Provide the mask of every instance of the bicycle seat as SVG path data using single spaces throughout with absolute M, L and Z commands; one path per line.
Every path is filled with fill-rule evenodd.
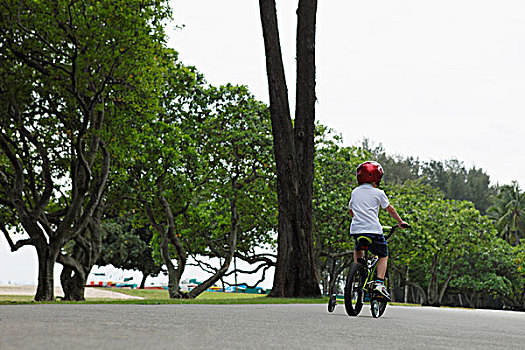
M 364 250 L 368 250 L 368 248 L 371 244 L 372 246 L 372 240 L 370 237 L 364 236 L 360 236 L 357 238 L 358 246 Z

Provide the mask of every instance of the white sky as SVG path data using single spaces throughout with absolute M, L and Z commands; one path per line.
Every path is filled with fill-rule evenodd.
M 318 103 L 316 109 L 317 119 L 342 134 L 347 145 L 356 145 L 365 137 L 383 145 L 389 153 L 435 160 L 460 159 L 468 167 L 481 167 L 490 175 L 493 183 L 510 183 L 513 179 L 525 185 L 525 164 L 522 160 L 525 102 L 525 2 L 517 0 L 377 0 L 371 1 L 334 0 L 318 2 L 316 50 Z M 212 85 L 231 83 L 244 84 L 261 100 L 268 102 L 268 95 L 262 34 L 257 0 L 171 0 L 175 23 L 186 26 L 181 30 L 168 29 L 171 46 L 178 50 L 184 63 L 196 66 Z M 277 0 L 279 27 L 291 102 L 294 106 L 295 76 L 295 34 L 297 1 Z
M 490 175 L 493 183 L 506 184 L 513 180 L 525 185 L 525 164 L 523 160 L 525 100 L 525 2 L 521 0 L 378 0 L 371 1 L 333 0 L 319 2 L 318 11 L 316 48 L 317 74 L 317 119 L 342 134 L 348 145 L 356 145 L 365 137 L 384 145 L 388 153 L 437 160 L 457 158 L 467 165 L 481 167 Z M 213 85 L 232 83 L 246 85 L 258 99 L 268 102 L 268 96 L 263 41 L 257 0 L 171 0 L 175 22 L 169 26 L 170 46 L 178 50 L 183 63 L 196 66 Z M 0 238 L 0 285 L 9 282 L 36 284 L 37 271 L 35 250 L 27 247 L 16 253 L 10 253 L 5 238 Z M 277 0 L 279 25 L 291 102 L 294 106 L 295 76 L 295 33 L 297 0 Z M 175 24 L 186 26 L 178 31 Z

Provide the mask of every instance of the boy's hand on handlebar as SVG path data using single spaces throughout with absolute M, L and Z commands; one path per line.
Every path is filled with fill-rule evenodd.
M 398 227 L 403 228 L 401 229 L 406 229 L 412 227 L 409 224 L 403 221 L 402 220 L 399 224 L 398 222 Z

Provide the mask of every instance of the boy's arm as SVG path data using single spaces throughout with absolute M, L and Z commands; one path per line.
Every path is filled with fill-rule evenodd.
M 354 216 L 353 211 L 350 209 L 349 208 L 349 213 L 352 219 Z
M 398 222 L 398 226 L 402 228 L 404 227 L 401 227 L 405 224 L 406 226 L 406 222 L 403 221 L 395 209 L 392 205 L 388 205 L 385 209 L 392 217 L 393 218 Z

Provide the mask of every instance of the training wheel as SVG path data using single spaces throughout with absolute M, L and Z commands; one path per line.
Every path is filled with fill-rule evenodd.
M 333 312 L 335 308 L 336 304 L 336 294 L 332 294 L 329 299 L 328 304 L 328 310 L 329 312 Z

